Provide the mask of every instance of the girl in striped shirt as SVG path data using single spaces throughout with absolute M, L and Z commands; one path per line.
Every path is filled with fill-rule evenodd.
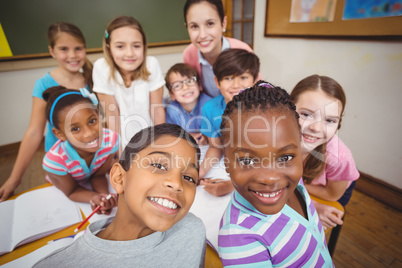
M 101 204 L 100 214 L 109 214 L 111 210 L 117 203 L 117 196 L 113 194 L 111 199 L 106 200 L 106 196 L 109 194 L 107 178 L 105 176 L 109 171 L 111 167 L 117 160 L 117 154 L 120 140 L 118 134 L 108 129 L 102 129 L 99 119 L 98 100 L 94 94 L 83 88 L 79 91 L 67 89 L 61 86 L 48 88 L 43 94 L 43 99 L 47 101 L 46 114 L 48 120 L 52 126 L 52 130 L 58 140 L 46 154 L 43 161 L 43 166 L 47 174 L 46 179 L 58 188 L 73 201 L 80 202 L 90 202 L 93 209 Z
M 221 221 L 218 242 L 219 255 L 225 267 L 333 267 L 333 263 L 327 248 L 324 231 L 315 209 L 301 179 L 303 171 L 301 148 L 301 136 L 296 109 L 287 92 L 264 81 L 259 81 L 251 88 L 246 89 L 235 97 L 227 105 L 222 118 L 221 131 L 222 144 L 226 145 L 224 150 L 226 169 L 229 173 L 235 190 Z

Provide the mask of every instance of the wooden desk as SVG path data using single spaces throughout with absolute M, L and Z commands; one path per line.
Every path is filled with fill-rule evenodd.
M 74 232 L 75 228 L 81 223 L 78 223 L 62 230 L 45 237 L 39 239 L 18 247 L 13 250 L 13 251 L 0 256 L 0 265 L 7 263 L 23 256 L 32 252 L 39 248 L 44 246 L 50 241 L 58 239 L 69 236 L 75 234 Z M 51 186 L 53 185 L 51 183 L 47 183 L 34 188 L 29 190 L 13 196 L 8 199 L 9 200 L 15 199 L 15 198 L 24 193 L 34 190 Z M 90 224 L 87 222 L 80 230 L 84 230 Z M 85 215 L 81 212 L 83 219 L 85 219 Z

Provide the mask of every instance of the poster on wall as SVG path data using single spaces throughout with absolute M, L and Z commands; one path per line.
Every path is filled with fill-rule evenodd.
M 331 22 L 334 20 L 334 16 L 336 4 L 336 0 L 292 0 L 290 20 L 291 23 L 314 22 Z
M 0 25 L 0 57 L 8 57 L 13 56 L 13 55 L 10 48 L 7 40 L 2 27 L 1 22 Z
M 343 15 L 343 20 L 359 19 L 378 18 L 383 17 L 402 16 L 402 0 L 345 0 Z

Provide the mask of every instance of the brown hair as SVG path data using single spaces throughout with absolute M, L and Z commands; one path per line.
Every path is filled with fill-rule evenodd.
M 75 38 L 84 45 L 86 49 L 86 44 L 84 36 L 80 29 L 76 26 L 70 23 L 64 22 L 58 22 L 50 25 L 48 29 L 47 37 L 48 41 L 48 45 L 53 49 L 59 37 L 60 33 L 66 33 L 70 35 Z M 93 83 L 92 76 L 92 72 L 93 66 L 87 57 L 85 63 L 83 67 L 83 74 L 86 84 L 89 88 L 92 92 Z
M 170 78 L 170 74 L 174 73 L 178 73 L 182 76 L 187 76 L 188 78 L 195 77 L 198 84 L 200 86 L 201 81 L 198 73 L 196 69 L 189 65 L 184 63 L 177 63 L 170 68 L 166 74 L 165 79 L 166 85 L 170 93 L 171 91 L 171 84 L 169 78 Z
M 188 10 L 193 4 L 197 4 L 202 2 L 206 2 L 212 5 L 216 10 L 217 11 L 222 23 L 225 17 L 224 12 L 223 4 L 221 0 L 187 0 L 184 6 L 183 10 L 185 23 L 185 24 L 187 28 L 187 18 L 186 18 Z
M 106 60 L 110 67 L 110 77 L 117 82 L 115 75 L 116 70 L 120 72 L 119 67 L 115 63 L 112 56 L 110 49 L 110 37 L 113 31 L 120 28 L 125 27 L 130 27 L 140 32 L 143 40 L 144 52 L 143 50 L 144 55 L 144 59 L 142 63 L 138 68 L 138 69 L 133 72 L 131 79 L 133 81 L 140 78 L 147 81 L 150 74 L 146 66 L 146 62 L 147 42 L 145 33 L 140 23 L 134 18 L 130 16 L 118 16 L 110 22 L 106 29 L 105 33 L 103 37 L 103 49 Z
M 339 120 L 338 129 L 341 127 L 341 122 L 345 107 L 346 103 L 346 96 L 343 89 L 338 82 L 331 78 L 326 76 L 321 76 L 316 74 L 305 78 L 296 84 L 290 95 L 291 98 L 294 103 L 297 103 L 299 96 L 305 92 L 310 91 L 322 90 L 324 92 L 329 96 L 335 98 L 340 101 L 342 105 L 341 116 Z M 324 171 L 325 165 L 325 156 L 327 143 L 324 143 L 312 151 L 307 157 L 304 162 L 303 178 L 307 184 L 320 175 Z
M 220 53 L 215 62 L 213 66 L 213 71 L 219 83 L 226 76 L 237 76 L 242 74 L 247 71 L 251 73 L 255 81 L 258 75 L 260 66 L 260 62 L 258 57 L 252 52 L 242 49 L 228 49 Z
M 49 88 L 45 90 L 42 94 L 43 99 L 47 102 L 45 110 L 45 114 L 48 121 L 53 123 L 53 127 L 60 129 L 60 124 L 58 115 L 60 111 L 61 111 L 67 107 L 70 107 L 79 103 L 87 103 L 91 105 L 93 109 L 98 110 L 98 107 L 93 104 L 89 98 L 83 96 L 78 90 L 68 89 L 62 86 L 55 86 Z M 56 103 L 53 107 L 53 105 L 56 100 Z M 60 95 L 62 97 L 59 99 Z

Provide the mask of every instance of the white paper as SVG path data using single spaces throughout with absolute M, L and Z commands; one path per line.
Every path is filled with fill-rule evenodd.
M 231 193 L 221 197 L 218 197 L 210 194 L 204 190 L 203 186 L 198 186 L 196 192 L 196 196 L 191 208 L 190 207 L 190 212 L 200 218 L 203 222 L 206 228 L 206 238 L 215 249 L 216 251 L 218 248 L 218 240 L 219 224 L 222 216 L 229 202 L 231 197 Z M 230 180 L 230 176 L 226 173 L 224 165 L 223 158 L 213 167 L 210 170 L 206 175 L 205 178 Z M 201 159 L 203 159 L 208 148 L 208 146 L 201 146 Z
M 55 241 L 44 246 L 24 256 L 3 265 L 2 268 L 12 268 L 31 267 L 36 263 L 43 258 L 47 256 L 56 250 L 62 248 L 71 244 L 74 240 L 74 238 L 70 237 L 66 237 L 68 238 L 63 238 Z
M 82 221 L 82 216 L 76 203 L 68 199 L 65 194 L 54 186 L 50 186 L 25 193 L 13 200 L 0 203 L 0 215 L 10 215 L 8 214 L 3 214 L 3 207 L 8 207 L 7 202 L 13 202 L 13 209 L 14 213 L 13 217 L 5 217 L 7 221 L 1 222 L 0 229 L 2 230 L 7 229 L 11 234 L 11 240 L 0 239 L 0 255 L 9 252 L 18 245 L 24 244 L 38 239 L 58 231 Z M 11 227 L 9 222 L 12 222 Z

